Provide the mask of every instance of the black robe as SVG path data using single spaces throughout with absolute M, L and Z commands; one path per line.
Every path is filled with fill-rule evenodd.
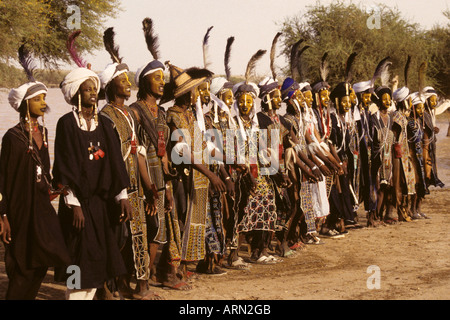
M 117 224 L 119 212 L 114 198 L 120 191 L 129 186 L 129 180 L 121 153 L 119 139 L 108 119 L 102 115 L 98 115 L 98 127 L 93 131 L 84 131 L 79 128 L 73 113 L 71 112 L 60 118 L 57 125 L 55 143 L 55 158 L 53 171 L 54 183 L 69 187 L 80 202 L 85 220 L 85 227 L 79 232 L 72 226 L 73 220 L 73 210 L 66 206 L 63 197 L 60 198 L 59 212 L 58 212 L 66 243 L 69 249 L 73 265 L 80 267 L 81 275 L 81 289 L 98 288 L 107 280 L 126 273 L 125 267 L 113 229 Z M 88 149 L 92 144 L 105 152 L 104 157 L 97 160 L 90 160 Z M 63 269 L 59 279 L 63 281 L 67 275 Z
M 0 160 L 0 215 L 6 214 L 11 227 L 11 243 L 6 245 L 6 269 L 9 270 L 7 261 L 14 261 L 16 266 L 23 274 L 28 270 L 45 267 L 55 267 L 67 265 L 70 260 L 67 249 L 64 243 L 63 237 L 56 212 L 50 201 L 49 190 L 51 180 L 49 175 L 50 167 L 50 159 L 47 147 L 43 144 L 40 150 L 34 142 L 34 150 L 28 150 L 29 142 L 28 133 L 23 131 L 20 124 L 7 131 L 3 137 Z M 37 176 L 37 166 L 41 166 L 42 174 L 39 180 Z M 47 182 L 44 177 L 46 172 Z

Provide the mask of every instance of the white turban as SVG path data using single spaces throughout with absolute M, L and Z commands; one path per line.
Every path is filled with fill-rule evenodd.
M 419 104 L 420 103 L 425 103 L 423 96 L 422 96 L 417 92 L 415 92 L 411 94 L 412 104 L 415 105 Z
M 371 82 L 369 79 L 368 81 L 364 81 L 356 83 L 353 86 L 353 90 L 357 93 L 363 92 L 371 88 Z
M 72 99 L 78 91 L 81 84 L 90 78 L 96 84 L 97 88 L 97 93 L 99 93 L 101 84 L 99 77 L 96 73 L 86 68 L 78 68 L 73 70 L 68 74 L 66 76 L 63 81 L 61 85 L 61 89 L 65 99 L 67 103 L 71 104 Z
M 29 82 L 22 85 L 17 88 L 11 90 L 8 96 L 8 99 L 11 106 L 12 106 L 17 112 L 22 102 L 22 101 L 30 99 L 39 95 L 43 93 L 47 93 L 47 87 L 43 83 L 39 82 Z
M 434 95 L 437 96 L 436 90 L 432 87 L 430 86 L 428 86 L 423 89 L 424 94 L 423 92 L 424 98 L 425 100 Z
M 120 75 L 127 72 L 129 68 L 124 64 L 112 63 L 107 65 L 104 71 L 103 71 L 99 74 L 99 78 L 101 82 L 101 89 L 105 89 L 108 84 L 115 78 Z M 116 67 L 121 66 L 121 69 Z
M 299 89 L 300 91 L 307 86 L 310 86 L 310 83 L 306 82 L 301 82 L 303 83 L 299 83 Z
M 402 87 L 394 91 L 393 96 L 394 101 L 398 103 L 404 101 L 409 95 L 410 90 L 406 87 Z
M 165 68 L 163 64 L 159 61 L 158 60 L 154 60 L 149 63 L 145 65 L 144 65 L 137 70 L 135 76 L 135 82 L 136 86 L 139 86 L 139 80 L 147 75 L 157 71 L 160 70 L 164 72 Z
M 212 93 L 217 96 L 220 91 L 223 87 L 228 81 L 226 78 L 222 77 L 217 77 L 213 79 L 212 78 L 210 90 L 211 92 Z

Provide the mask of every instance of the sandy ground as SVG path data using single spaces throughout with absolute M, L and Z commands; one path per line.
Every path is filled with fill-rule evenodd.
M 253 265 L 249 271 L 228 270 L 228 274 L 217 276 L 197 275 L 191 282 L 193 289 L 189 291 L 180 291 L 164 289 L 160 287 L 152 287 L 154 291 L 167 300 L 334 300 L 436 300 L 450 300 L 450 194 L 450 137 L 446 137 L 448 120 L 442 116 L 438 123 L 441 130 L 438 139 L 439 176 L 447 186 L 443 189 L 431 188 L 431 194 L 424 200 L 423 211 L 432 218 L 400 223 L 393 225 L 349 230 L 349 234 L 343 239 L 323 239 L 323 245 L 312 245 L 275 265 Z M 37 298 L 43 300 L 64 300 L 65 286 L 53 283 L 53 272 L 49 271 Z M 0 298 L 3 299 L 7 288 L 7 278 L 4 267 L 4 247 L 0 244 Z M 368 288 L 368 278 L 374 275 L 368 270 L 369 266 L 377 266 L 380 274 L 380 289 Z M 366 218 L 361 208 L 358 212 L 361 224 L 365 226 Z M 247 256 L 247 252 L 242 252 L 243 257 Z

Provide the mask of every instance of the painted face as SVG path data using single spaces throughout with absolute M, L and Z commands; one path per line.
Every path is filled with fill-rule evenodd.
M 191 105 L 195 105 L 199 96 L 199 91 L 198 86 L 191 90 L 190 98 L 191 96 Z
M 280 109 L 282 100 L 281 93 L 279 89 L 276 89 L 270 93 L 270 97 L 272 101 L 271 100 L 272 107 L 275 111 L 276 110 Z
M 240 114 L 243 115 L 249 115 L 252 110 L 253 106 L 253 96 L 247 93 L 243 93 L 245 94 L 240 95 L 237 101 L 239 109 Z
M 305 99 L 305 101 L 308 107 L 311 108 L 313 103 L 313 96 L 311 91 L 307 91 L 303 92 L 303 95 Z
M 92 107 L 96 104 L 98 96 L 97 91 L 97 87 L 95 83 L 90 79 L 88 79 L 80 85 L 79 91 L 81 96 L 81 104 L 82 106 L 87 108 Z
M 321 90 L 319 93 L 319 98 L 323 107 L 327 107 L 329 105 L 330 101 L 329 95 L 329 91 L 325 89 L 326 90 Z
M 234 98 L 232 90 L 228 89 L 225 89 L 221 94 L 220 98 L 230 109 L 234 101 Z
M 208 104 L 210 101 L 210 86 L 209 82 L 204 82 L 198 86 L 200 97 L 202 104 Z
M 123 73 L 113 79 L 112 81 L 113 81 L 116 92 L 115 94 L 119 97 L 126 99 L 128 99 L 131 95 L 131 84 L 128 77 L 127 73 Z
M 296 90 L 294 94 L 291 96 L 290 101 L 291 99 L 291 104 L 294 104 L 294 101 L 298 101 L 297 102 L 299 106 L 299 107 L 303 108 L 303 103 L 305 100 L 303 98 L 302 94 L 300 90 Z M 295 108 L 294 109 L 297 113 L 297 108 Z
M 382 96 L 381 100 L 382 104 L 382 108 L 384 109 L 388 109 L 391 105 L 391 98 L 389 94 L 388 93 L 384 93 Z
M 362 103 L 364 107 L 368 107 L 371 101 L 371 93 L 363 93 L 361 96 L 362 99 Z
M 148 82 L 150 84 L 149 86 L 150 92 L 153 96 L 160 97 L 163 95 L 164 91 L 164 86 L 165 84 L 163 72 L 162 70 L 158 70 L 145 76 L 145 78 Z
M 350 109 L 352 104 L 350 96 L 345 96 L 340 99 L 340 112 L 343 114 L 347 113 Z
M 434 109 L 436 107 L 437 103 L 437 97 L 436 95 L 432 95 L 432 96 L 428 98 L 428 102 L 431 109 Z
M 47 94 L 42 93 L 37 96 L 30 99 L 28 99 L 28 103 L 30 115 L 32 117 L 37 118 L 44 115 L 47 106 L 45 101 L 46 95 Z
M 414 106 L 416 114 L 418 117 L 422 117 L 424 113 L 424 105 L 423 103 L 419 103 Z
M 349 88 L 350 94 L 349 93 L 350 100 L 352 105 L 356 105 L 357 101 L 357 97 L 355 91 L 354 92 L 353 88 Z

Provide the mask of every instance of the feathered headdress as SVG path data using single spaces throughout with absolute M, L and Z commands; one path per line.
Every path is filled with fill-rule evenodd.
M 204 36 L 202 44 L 203 58 L 204 64 L 204 68 L 207 69 L 208 69 L 210 65 L 210 61 L 208 61 L 208 54 L 209 42 L 210 32 L 213 27 L 214 26 L 212 26 L 208 28 L 206 33 Z
M 425 80 L 427 68 L 427 62 L 425 61 L 423 62 L 422 62 L 419 68 L 419 95 L 424 101 L 423 97 L 426 79 Z
M 344 81 L 348 83 L 351 83 L 353 76 L 352 71 L 352 67 L 354 63 L 357 54 L 358 53 L 354 52 L 348 57 L 346 64 L 345 73 L 345 77 Z
M 388 67 L 393 63 L 389 61 L 387 61 L 391 58 L 388 56 L 380 61 L 376 68 L 373 76 L 371 80 L 371 85 L 372 91 L 373 91 L 375 83 L 378 78 L 380 78 L 383 85 L 387 84 L 389 77 Z
M 300 45 L 304 40 L 305 39 L 301 39 L 296 42 L 293 45 L 290 52 L 290 68 L 291 76 L 293 79 L 298 80 L 297 77 L 301 77 L 298 67 L 299 60 L 297 58 L 299 57 L 299 53 L 298 48 L 299 50 Z
M 260 49 L 252 56 L 247 65 L 247 67 L 245 73 L 245 82 L 247 85 L 250 81 L 250 78 L 254 72 L 255 66 L 256 66 L 256 62 L 261 59 L 263 55 L 268 51 Z
M 320 77 L 323 82 L 326 82 L 329 72 L 329 65 L 327 60 L 328 54 L 328 52 L 325 52 L 322 57 L 321 60 L 321 62 L 319 70 Z
M 154 59 L 154 60 L 158 60 L 159 58 L 159 47 L 158 38 L 155 34 L 154 32 L 153 23 L 152 19 L 151 19 L 147 17 L 142 21 L 144 34 L 147 47 Z
M 111 28 L 106 29 L 103 36 L 103 40 L 106 51 L 109 53 L 111 58 L 113 62 L 119 64 L 121 63 L 123 58 L 122 59 L 119 55 L 119 46 L 116 45 L 114 40 L 115 36 L 115 33 L 112 26 Z
M 226 50 L 225 51 L 224 62 L 226 77 L 227 80 L 230 81 L 231 71 L 229 64 L 231 52 L 231 47 L 235 39 L 234 37 L 229 37 L 227 40 Z
M 78 30 L 73 32 L 73 33 L 69 35 L 67 43 L 67 48 L 72 59 L 75 62 L 77 66 L 81 68 L 85 68 L 87 64 L 86 63 L 79 55 L 76 48 L 75 41 L 77 37 L 81 34 L 81 30 Z
M 275 61 L 276 45 L 279 38 L 282 34 L 281 32 L 278 32 L 275 36 L 272 42 L 270 54 L 270 68 L 272 73 L 272 77 L 275 81 L 276 78 L 275 63 Z
M 27 77 L 27 79 L 31 82 L 35 82 L 35 79 L 33 74 L 35 69 L 35 67 L 33 64 L 32 58 L 29 51 L 25 49 L 25 45 L 22 45 L 19 49 L 18 51 L 19 61 L 23 68 Z
M 408 76 L 411 59 L 411 57 L 412 56 L 408 55 L 407 61 L 405 65 L 404 71 L 404 75 L 405 87 L 408 87 Z

